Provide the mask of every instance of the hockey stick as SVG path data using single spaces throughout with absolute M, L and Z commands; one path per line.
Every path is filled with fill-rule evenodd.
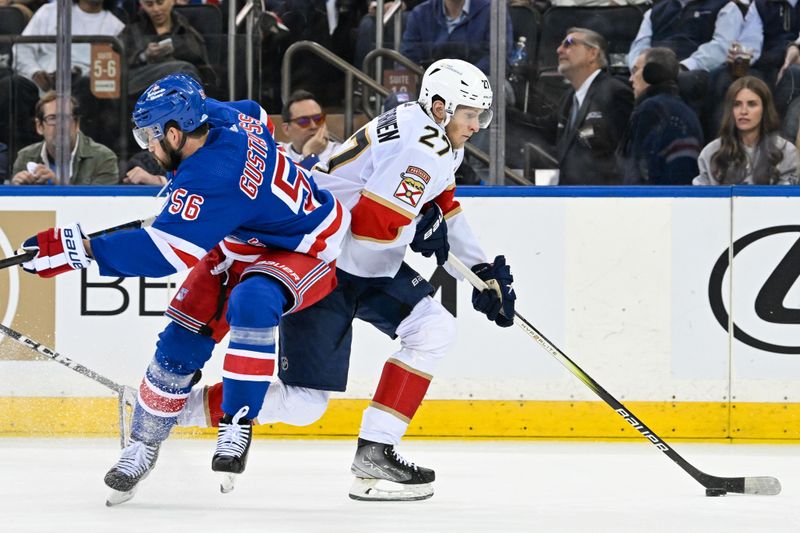
M 108 388 L 117 394 L 119 404 L 120 434 L 121 447 L 126 447 L 130 434 L 130 427 L 126 413 L 127 406 L 134 407 L 136 398 L 136 391 L 131 387 L 121 385 L 74 361 L 64 356 L 12 329 L 0 323 L 0 333 L 16 341 L 22 345 L 41 354 Z
M 152 224 L 155 219 L 155 215 L 142 220 L 131 221 L 120 225 L 95 232 L 88 235 L 89 239 L 98 237 L 115 232 L 128 229 L 134 229 L 148 226 Z M 21 264 L 30 260 L 36 256 L 36 250 L 14 255 L 0 260 L 0 269 L 2 269 Z
M 555 358 L 646 438 L 696 480 L 705 487 L 707 496 L 720 496 L 728 492 L 745 494 L 778 495 L 782 488 L 778 479 L 769 476 L 749 477 L 719 477 L 704 473 L 692 465 L 667 444 L 628 409 L 608 392 L 566 355 L 543 335 L 527 320 L 515 311 L 514 322 Z M 451 253 L 447 261 L 477 289 L 481 291 L 490 287 Z

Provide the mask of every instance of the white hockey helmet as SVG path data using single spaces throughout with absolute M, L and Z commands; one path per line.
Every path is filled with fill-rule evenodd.
M 435 62 L 425 71 L 422 79 L 418 101 L 433 119 L 432 110 L 433 100 L 437 97 L 444 101 L 446 116 L 442 126 L 446 126 L 459 105 L 482 109 L 479 118 L 480 128 L 486 128 L 490 123 L 494 114 L 491 109 L 493 94 L 488 78 L 481 70 L 466 61 L 455 59 L 443 59 Z

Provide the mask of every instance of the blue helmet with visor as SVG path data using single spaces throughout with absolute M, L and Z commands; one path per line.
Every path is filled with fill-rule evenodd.
M 182 75 L 168 75 L 151 85 L 139 98 L 132 114 L 132 119 L 135 126 L 133 134 L 139 146 L 144 149 L 148 148 L 151 140 L 158 141 L 163 139 L 167 123 L 174 121 L 180 130 L 187 133 L 192 132 L 207 122 L 208 118 L 205 93 L 199 83 L 188 76 Z

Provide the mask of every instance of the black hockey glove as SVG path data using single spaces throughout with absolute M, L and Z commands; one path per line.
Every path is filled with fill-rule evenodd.
M 441 208 L 435 203 L 431 202 L 426 208 L 427 209 L 417 223 L 416 228 L 416 232 L 413 240 L 410 244 L 410 248 L 415 252 L 420 253 L 425 257 L 429 257 L 435 253 L 437 264 L 441 266 L 445 263 L 449 254 L 449 244 L 447 238 L 447 225 L 444 219 Z
M 473 288 L 472 303 L 474 308 L 478 311 L 487 315 L 488 319 L 494 321 L 499 327 L 508 327 L 514 324 L 514 306 L 516 295 L 512 286 L 513 278 L 510 268 L 506 263 L 505 256 L 501 255 L 496 257 L 493 263 L 481 263 L 472 267 L 472 271 L 490 286 L 482 291 Z

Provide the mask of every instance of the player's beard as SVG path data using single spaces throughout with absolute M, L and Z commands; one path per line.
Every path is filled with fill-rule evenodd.
M 162 168 L 169 172 L 176 172 L 182 160 L 182 157 L 179 150 L 177 150 L 168 145 L 165 139 L 160 139 L 160 145 L 167 158 L 166 162 L 156 155 L 156 159 Z M 180 145 L 184 145 L 183 141 Z

